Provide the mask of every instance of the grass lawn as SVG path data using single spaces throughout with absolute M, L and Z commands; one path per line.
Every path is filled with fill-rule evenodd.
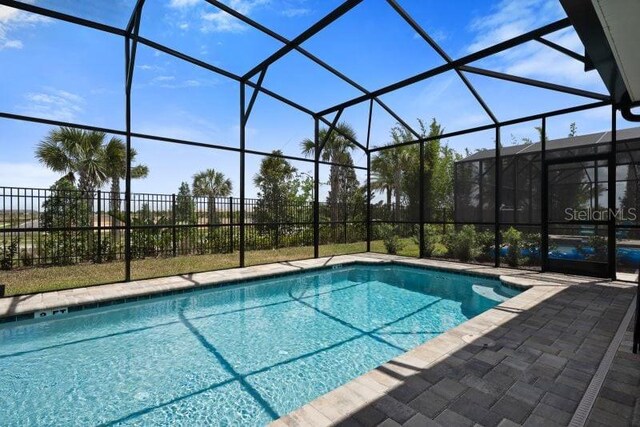
M 0 283 L 5 284 L 7 296 L 59 290 L 101 284 L 124 281 L 124 262 L 113 262 L 100 264 L 82 264 L 69 266 L 23 269 L 8 271 L 0 271 Z M 239 252 L 226 254 L 182 256 L 173 258 L 152 258 L 132 261 L 131 268 L 132 276 L 134 280 L 238 267 L 239 263 Z M 313 247 L 291 247 L 275 250 L 245 251 L 245 262 L 247 266 L 252 265 L 311 258 L 313 257 Z M 319 247 L 320 256 L 339 255 L 366 251 L 366 242 L 325 245 Z M 418 256 L 418 248 L 412 239 L 404 239 L 405 247 L 399 254 L 409 256 Z M 371 250 L 375 252 L 386 252 L 382 241 L 372 241 Z

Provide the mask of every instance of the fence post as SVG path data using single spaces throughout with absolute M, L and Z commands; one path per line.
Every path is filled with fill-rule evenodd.
M 346 199 L 344 203 L 343 216 L 343 232 L 344 242 L 346 245 L 347 241 L 347 213 L 348 209 L 347 208 L 347 204 Z
M 233 253 L 234 249 L 234 241 L 233 243 L 234 236 L 234 232 L 233 205 L 233 198 L 231 195 L 229 198 L 229 253 Z
M 176 195 L 172 193 L 172 253 L 173 257 L 177 257 L 177 236 L 176 225 L 177 221 L 176 214 Z
M 102 220 L 101 201 L 102 197 L 101 196 L 101 190 L 97 190 L 97 201 L 98 205 L 97 210 L 98 219 L 97 220 L 98 241 L 97 245 L 98 247 L 97 260 L 98 264 L 102 262 L 102 245 L 101 230 Z
M 279 225 L 280 217 L 280 203 L 277 203 L 275 207 L 275 248 L 278 249 L 280 245 L 279 233 L 280 229 L 280 223 Z

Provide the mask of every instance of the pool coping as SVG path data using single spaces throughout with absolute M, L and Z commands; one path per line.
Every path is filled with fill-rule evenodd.
M 508 287 L 523 289 L 543 285 L 548 286 L 548 282 L 537 280 L 538 272 L 459 263 L 448 261 L 420 259 L 372 253 L 353 254 L 276 263 L 240 268 L 141 280 L 124 283 L 116 283 L 63 290 L 0 298 L 0 324 L 37 318 L 49 318 L 56 315 L 144 300 L 245 283 L 260 279 L 269 279 L 306 272 L 328 269 L 338 266 L 357 265 L 395 264 L 453 273 L 498 279 Z

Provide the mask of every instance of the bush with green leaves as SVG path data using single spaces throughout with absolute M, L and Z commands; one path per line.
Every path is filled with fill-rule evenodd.
M 93 241 L 93 232 L 81 228 L 91 226 L 91 218 L 92 214 L 90 204 L 87 199 L 71 182 L 63 178 L 55 183 L 51 188 L 51 195 L 43 204 L 43 211 L 41 215 L 41 219 L 44 228 L 52 231 L 47 232 L 44 245 L 45 257 L 52 265 L 68 265 L 92 259 L 91 249 Z
M 120 246 L 116 240 L 103 237 L 100 243 L 96 243 L 93 251 L 94 253 L 94 257 L 93 262 L 97 263 L 102 262 L 111 262 L 117 260 Z
M 529 265 L 535 265 L 540 263 L 540 259 L 541 233 L 523 233 L 523 248 L 529 251 L 530 256 L 526 258 L 525 263 Z M 549 249 L 553 251 L 552 245 L 549 245 Z
M 442 229 L 440 226 L 433 224 L 424 224 L 423 243 L 424 244 L 423 251 L 425 257 L 442 256 L 446 254 L 446 246 L 443 245 L 443 236 Z M 416 244 L 420 246 L 419 232 L 420 234 L 420 228 L 417 224 L 414 228 L 414 234 L 413 239 Z
M 389 224 L 386 224 L 381 227 L 381 233 L 383 240 L 384 245 L 387 252 L 389 254 L 395 255 L 404 248 L 404 244 L 397 234 L 396 228 Z
M 33 253 L 29 250 L 25 248 L 21 251 L 20 258 L 21 266 L 24 267 L 32 267 L 34 263 L 34 258 Z
M 2 245 L 2 249 L 0 259 L 0 270 L 11 270 L 14 266 L 14 259 L 17 253 L 18 253 L 19 241 L 18 239 L 11 239 L 9 240 L 3 240 Z
M 464 263 L 472 260 L 478 255 L 477 234 L 474 225 L 465 225 L 455 234 L 451 248 L 454 256 Z
M 494 256 L 495 238 L 495 232 L 486 230 L 477 233 L 478 256 L 477 257 L 478 261 L 488 261 L 492 260 Z
M 134 227 L 131 232 L 131 257 L 134 259 L 142 259 L 150 257 L 166 256 L 172 254 L 172 229 L 156 226 L 166 224 L 169 222 L 166 216 L 162 215 L 158 217 L 152 212 L 147 204 L 143 204 L 141 208 L 131 220 Z
M 509 227 L 507 230 L 502 232 L 502 241 L 507 247 L 506 262 L 511 267 L 518 267 L 523 261 L 522 250 L 524 241 L 522 232 L 513 227 Z
M 604 236 L 594 235 L 588 238 L 588 245 L 593 251 L 589 258 L 591 261 L 602 262 L 606 262 L 607 260 L 608 249 L 607 246 L 607 240 Z

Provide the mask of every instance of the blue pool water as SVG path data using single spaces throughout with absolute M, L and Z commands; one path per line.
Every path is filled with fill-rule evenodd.
M 1 425 L 49 426 L 56 425 L 263 425 L 509 298 L 497 280 L 398 266 L 348 266 L 337 269 L 316 271 L 209 290 L 77 312 L 53 319 L 17 322 L 0 326 L 0 389 Z

